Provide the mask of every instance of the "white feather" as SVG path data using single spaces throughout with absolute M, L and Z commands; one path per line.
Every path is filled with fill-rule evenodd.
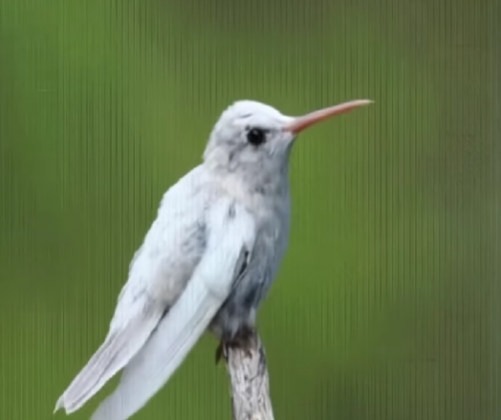
M 105 383 L 127 364 L 144 344 L 162 316 L 162 309 L 152 305 L 143 307 L 132 307 L 130 312 L 136 312 L 127 323 L 118 328 L 112 329 L 104 342 L 58 400 L 56 404 L 55 411 L 63 407 L 68 414 L 77 410 L 103 387 Z
M 81 407 L 104 386 L 106 382 L 125 366 L 147 341 L 165 312 L 178 298 L 192 274 L 202 255 L 199 221 L 204 218 L 204 207 L 210 195 L 210 189 L 201 187 L 206 182 L 202 168 L 196 167 L 165 193 L 159 209 L 157 218 L 149 230 L 141 247 L 136 253 L 130 267 L 129 277 L 120 294 L 108 334 L 104 342 L 58 400 L 55 409 L 65 408 L 66 413 L 72 413 Z
M 234 216 L 228 216 L 229 208 L 228 200 L 222 200 L 211 212 L 209 239 L 207 249 L 186 288 L 167 315 L 159 324 L 158 328 L 145 345 L 125 368 L 119 384 L 114 393 L 105 400 L 93 415 L 92 420 L 126 420 L 146 404 L 151 397 L 165 384 L 184 359 L 207 328 L 216 313 L 228 296 L 234 283 L 243 251 L 250 251 L 254 242 L 255 230 L 253 219 L 240 208 L 235 208 Z

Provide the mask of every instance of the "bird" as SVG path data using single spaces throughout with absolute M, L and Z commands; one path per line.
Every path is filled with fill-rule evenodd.
M 290 199 L 289 164 L 291 151 L 299 134 L 317 123 L 372 103 L 362 98 L 308 113 L 299 117 L 286 116 L 272 106 L 253 100 L 238 100 L 224 110 L 211 132 L 200 164 L 183 176 L 163 194 L 155 219 L 130 263 L 127 281 L 119 293 L 117 304 L 105 340 L 57 401 L 54 412 L 64 409 L 67 414 L 77 411 L 121 370 L 121 377 L 115 391 L 102 402 L 92 416 L 91 420 L 126 420 L 143 408 L 171 377 L 203 334 L 208 331 L 221 341 L 216 354 L 224 347 L 242 343 L 256 327 L 257 312 L 276 276 L 289 242 L 291 204 Z

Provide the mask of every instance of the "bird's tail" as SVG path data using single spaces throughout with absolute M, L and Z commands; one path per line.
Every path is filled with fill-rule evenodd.
M 64 408 L 68 414 L 77 410 L 81 407 L 106 384 L 106 382 L 128 363 L 144 344 L 157 325 L 164 312 L 160 310 L 153 310 L 147 311 L 138 311 L 133 319 L 122 327 L 112 329 L 106 338 L 104 342 L 58 400 L 54 411 Z
M 168 380 L 183 361 L 210 323 L 221 304 L 220 299 L 207 290 L 204 284 L 191 282 L 178 300 L 170 310 L 168 315 L 160 321 L 157 329 L 144 346 L 124 369 L 120 382 L 115 392 L 102 403 L 92 417 L 92 420 L 126 420 L 145 405 L 148 401 Z

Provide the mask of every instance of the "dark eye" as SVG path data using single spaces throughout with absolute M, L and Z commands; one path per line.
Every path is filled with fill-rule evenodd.
M 247 139 L 249 143 L 255 146 L 259 146 L 260 145 L 266 141 L 266 134 L 264 130 L 256 128 L 254 128 L 247 132 Z

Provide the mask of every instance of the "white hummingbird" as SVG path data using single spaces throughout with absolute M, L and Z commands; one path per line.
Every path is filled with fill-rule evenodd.
M 367 100 L 357 100 L 316 111 L 301 117 L 286 116 L 270 106 L 254 101 L 245 100 L 236 102 L 224 111 L 211 134 L 203 156 L 203 162 L 183 177 L 165 193 L 159 207 L 158 214 L 130 265 L 129 277 L 119 296 L 116 309 L 104 342 L 58 400 L 55 411 L 63 407 L 68 414 L 78 410 L 119 371 L 123 371 L 117 390 L 101 403 L 91 420 L 125 420 L 141 409 L 168 380 L 204 332 L 209 329 L 225 345 L 233 344 L 254 329 L 257 310 L 272 283 L 288 244 L 290 219 L 289 157 L 295 137 L 307 127 L 334 116 L 371 103 Z

